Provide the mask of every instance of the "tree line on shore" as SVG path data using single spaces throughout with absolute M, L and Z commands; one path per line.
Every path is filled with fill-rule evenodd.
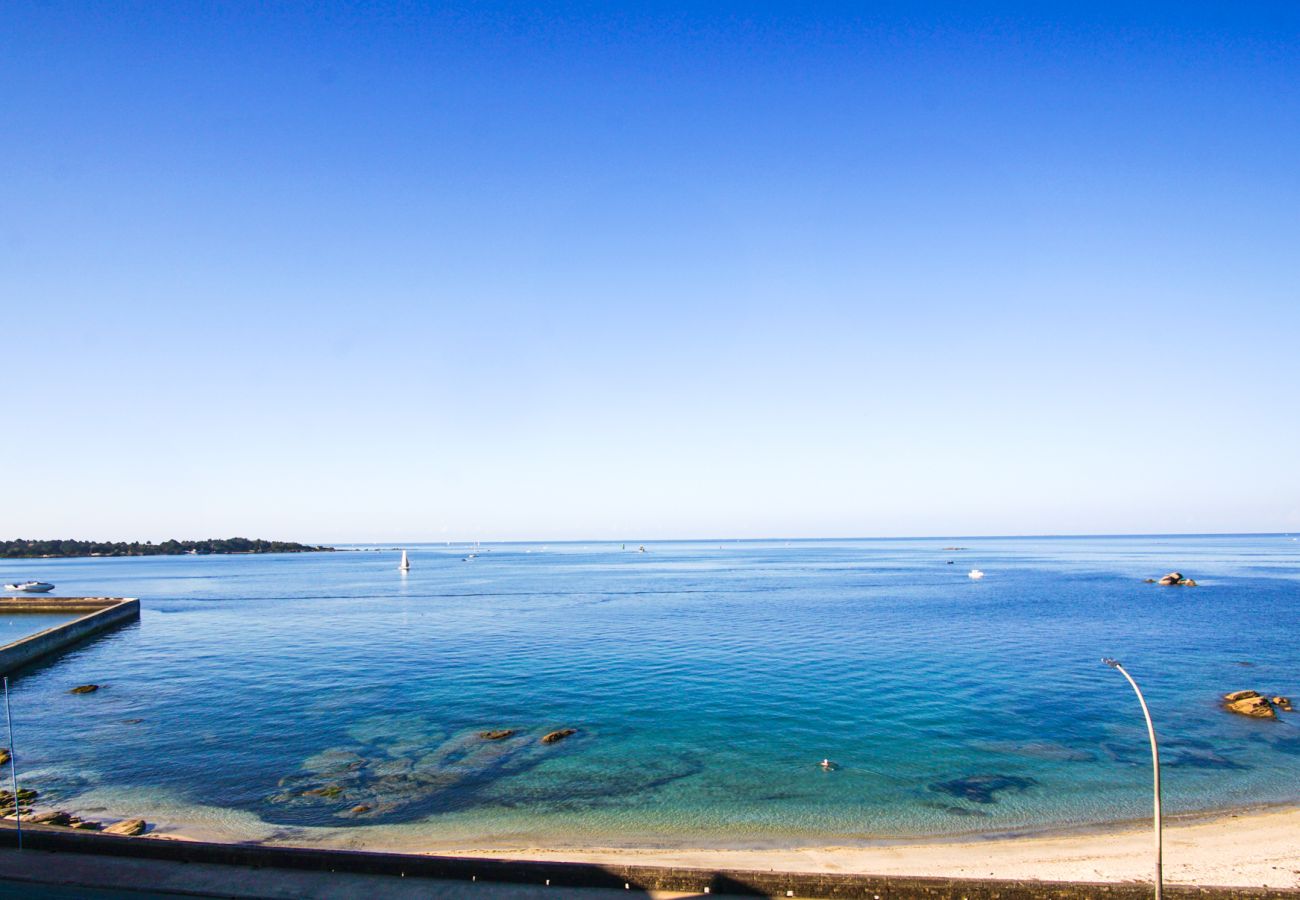
M 302 543 L 233 537 L 225 539 L 192 540 L 180 541 L 172 539 L 156 544 L 151 541 L 142 542 L 105 542 L 74 540 L 29 540 L 23 539 L 0 541 L 0 558 L 35 558 L 101 556 L 139 556 L 197 554 L 272 553 L 333 551 L 332 547 L 306 545 Z

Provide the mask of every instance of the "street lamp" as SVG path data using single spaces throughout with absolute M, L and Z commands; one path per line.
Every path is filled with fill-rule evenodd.
M 1141 691 L 1135 681 L 1118 661 L 1112 658 L 1102 658 L 1105 664 L 1119 671 L 1130 684 L 1138 697 L 1146 723 L 1150 741 L 1153 761 L 1154 831 L 1155 866 L 1154 889 L 1155 900 L 1162 900 L 1162 821 L 1159 755 L 1156 734 L 1148 708 Z

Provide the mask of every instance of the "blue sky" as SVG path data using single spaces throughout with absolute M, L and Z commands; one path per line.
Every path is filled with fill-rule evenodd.
M 1300 10 L 1292 2 L 1231 5 L 715 4 L 70 4 L 15 1 L 0 6 L 0 300 L 9 360 L 0 537 L 164 538 L 235 534 L 309 540 L 536 539 L 1300 530 L 1300 351 Z

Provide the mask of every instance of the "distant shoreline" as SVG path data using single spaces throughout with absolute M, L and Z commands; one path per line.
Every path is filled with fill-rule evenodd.
M 177 541 L 173 539 L 157 544 L 151 542 L 107 542 L 76 540 L 36 540 L 20 539 L 0 542 L 0 559 L 115 558 L 120 557 L 257 554 L 272 553 L 334 552 L 335 547 L 309 545 L 291 542 L 233 537 L 234 538 Z

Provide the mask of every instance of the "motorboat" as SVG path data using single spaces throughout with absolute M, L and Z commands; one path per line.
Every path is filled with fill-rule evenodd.
M 981 570 L 977 569 L 972 569 L 968 574 L 969 579 L 977 580 L 983 578 L 984 574 Z
M 54 584 L 37 581 L 29 581 L 21 583 L 9 584 L 5 584 L 5 590 L 12 592 L 43 593 L 51 591 L 55 586 Z

